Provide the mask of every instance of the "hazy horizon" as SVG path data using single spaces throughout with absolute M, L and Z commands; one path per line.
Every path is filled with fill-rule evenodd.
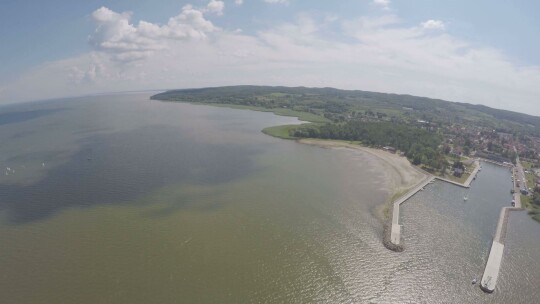
M 57 99 L 74 99 L 95 96 L 117 95 L 128 94 L 133 94 L 149 92 L 164 92 L 172 90 L 182 90 L 197 89 L 212 88 L 229 87 L 227 86 L 212 86 L 206 87 L 201 87 L 172 88 L 164 89 L 146 89 L 123 91 L 111 91 L 99 92 L 81 95 L 54 97 L 46 99 L 42 99 L 28 100 L 17 102 L 4 104 L 0 104 L 0 107 L 19 104 L 50 101 Z M 349 91 L 363 91 L 367 92 L 389 94 L 396 95 L 411 96 L 436 100 L 442 100 L 447 102 L 456 103 L 476 105 L 484 105 L 482 104 L 448 100 L 408 94 L 396 93 L 390 93 L 351 89 L 344 89 L 333 87 L 321 87 L 299 86 L 275 86 L 278 87 L 287 87 L 292 88 L 296 87 L 315 88 L 328 88 Z M 487 106 L 493 109 L 503 110 L 530 115 L 536 117 L 540 117 L 540 114 L 538 115 L 523 112 Z M 242 84 L 238 85 L 229 85 L 232 86 L 266 86 L 264 85 L 259 85 Z
M 534 13 L 540 9 L 540 3 L 523 0 L 506 3 L 453 1 L 449 3 L 420 0 L 405 2 L 386 0 L 343 1 L 338 4 L 321 1 L 280 0 L 224 1 L 164 1 L 148 3 L 144 1 L 92 1 L 76 4 L 63 0 L 57 0 L 54 4 L 37 2 L 23 4 L 13 1 L 0 4 L 1 26 L 0 37 L 4 43 L 0 55 L 3 65 L 0 75 L 0 104 L 129 91 L 225 86 L 239 84 L 322 87 L 411 95 L 486 106 L 539 116 L 540 77 L 539 42 L 535 39 L 540 33 L 540 25 Z

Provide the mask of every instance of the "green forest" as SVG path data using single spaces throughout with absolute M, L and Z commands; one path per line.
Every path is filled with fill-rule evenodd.
M 233 105 L 255 107 L 272 111 L 280 109 L 312 114 L 334 122 L 340 122 L 352 120 L 362 117 L 367 119 L 371 117 L 378 120 L 382 119 L 405 123 L 413 123 L 419 120 L 425 120 L 440 125 L 456 123 L 487 127 L 506 133 L 540 136 L 540 117 L 504 110 L 490 108 L 485 106 L 407 95 L 382 93 L 354 90 L 343 90 L 332 88 L 319 88 L 271 86 L 251 86 L 245 85 L 207 88 L 172 90 L 157 94 L 150 98 L 165 101 L 177 101 L 195 103 Z
M 301 126 L 294 129 L 290 130 L 291 136 L 299 138 L 311 138 L 332 139 L 352 141 L 359 141 L 366 146 L 379 147 L 390 146 L 404 153 L 411 162 L 416 165 L 424 164 L 432 169 L 440 170 L 444 167 L 446 163 L 445 159 L 441 153 L 439 147 L 442 141 L 442 136 L 426 130 L 411 126 L 389 122 L 371 122 L 351 121 L 343 124 L 330 124 Z
M 376 147 L 391 146 L 402 152 L 416 165 L 422 165 L 426 170 L 444 172 L 448 163 L 442 153 L 449 149 L 442 149 L 443 136 L 441 132 L 446 127 L 454 125 L 479 127 L 515 135 L 522 139 L 527 135 L 540 135 L 540 118 L 524 114 L 482 106 L 406 95 L 379 93 L 354 90 L 342 90 L 330 88 L 282 87 L 262 86 L 230 86 L 225 87 L 173 90 L 154 95 L 151 99 L 173 102 L 187 102 L 197 104 L 207 104 L 273 112 L 279 115 L 295 116 L 313 123 L 302 126 L 278 126 L 262 130 L 268 134 L 283 138 L 314 138 L 359 141 L 364 145 Z M 467 151 L 471 149 L 466 145 L 464 149 Z

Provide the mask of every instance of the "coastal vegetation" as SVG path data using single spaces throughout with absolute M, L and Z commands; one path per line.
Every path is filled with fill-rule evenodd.
M 343 124 L 356 121 L 367 122 L 390 122 L 400 125 L 405 125 L 438 133 L 443 137 L 441 150 L 446 154 L 461 156 L 476 156 L 500 162 L 515 162 L 516 153 L 514 146 L 521 157 L 527 157 L 536 161 L 540 160 L 540 156 L 535 151 L 540 151 L 540 117 L 476 105 L 415 96 L 326 88 L 252 86 L 230 86 L 225 87 L 173 90 L 154 95 L 150 98 L 164 101 L 196 103 L 273 112 L 279 115 L 296 116 L 301 120 L 323 124 Z M 279 133 L 285 138 L 293 138 L 294 134 L 285 134 L 281 129 Z M 293 132 L 292 128 L 286 129 Z
M 498 162 L 515 162 L 518 155 L 529 160 L 532 166 L 540 163 L 540 117 L 503 110 L 494 109 L 484 106 L 414 96 L 328 88 L 252 86 L 229 86 L 226 87 L 173 90 L 154 95 L 151 99 L 173 102 L 184 102 L 269 112 L 286 116 L 294 116 L 307 123 L 296 125 L 273 126 L 262 130 L 266 134 L 285 139 L 313 138 L 349 141 L 370 147 L 384 148 L 388 151 L 406 156 L 413 164 L 433 174 L 461 183 L 468 178 L 473 169 L 470 157 L 480 157 Z M 540 197 L 535 201 L 534 196 L 525 198 L 530 211 L 536 219 L 540 218 L 540 202 Z M 530 185 L 536 185 L 536 176 L 529 181 Z
M 522 207 L 528 210 L 529 216 L 530 214 L 532 218 L 538 222 L 540 222 L 540 193 L 538 190 L 534 190 L 536 191 L 531 195 L 521 195 L 521 199 Z
M 527 209 L 529 214 L 531 215 L 533 219 L 539 222 L 540 222 L 540 188 L 536 187 L 531 195 L 521 195 L 521 200 L 523 207 Z
M 521 163 L 525 171 L 525 176 L 528 186 L 531 190 L 528 195 L 521 195 L 521 200 L 523 207 L 527 209 L 532 218 L 539 222 L 540 222 L 540 188 L 537 184 L 537 178 L 538 178 L 536 174 L 537 170 L 535 163 L 526 160 L 522 160 Z
M 284 139 L 296 139 L 296 137 L 292 135 L 293 131 L 297 129 L 300 126 L 296 125 L 281 125 L 279 126 L 274 126 L 263 129 L 262 132 L 268 135 Z
M 452 155 L 446 155 L 446 158 L 448 166 L 448 170 L 442 170 L 438 175 L 442 177 L 461 184 L 465 183 L 475 169 L 474 162 L 469 159 L 468 161 L 463 157 Z M 456 173 L 458 172 L 463 172 L 460 174 Z
M 478 105 L 407 95 L 380 93 L 355 90 L 343 90 L 331 88 L 325 88 L 254 86 L 229 86 L 223 87 L 193 89 L 171 90 L 152 96 L 152 100 L 175 101 L 220 105 L 239 105 L 274 111 L 278 109 L 284 109 L 313 114 L 307 121 L 320 120 L 314 116 L 322 117 L 335 122 L 361 119 L 370 120 L 392 120 L 415 124 L 427 124 L 439 127 L 450 125 L 485 127 L 500 133 L 507 133 L 515 136 L 540 135 L 540 117 Z
M 352 141 L 358 141 L 367 146 L 374 147 L 385 147 L 394 152 L 398 150 L 404 153 L 411 161 L 415 165 L 423 164 L 432 169 L 438 169 L 442 168 L 445 161 L 438 148 L 442 140 L 441 136 L 435 133 L 403 124 L 390 122 L 374 122 L 351 121 L 341 124 L 337 123 L 320 125 L 313 125 L 303 126 L 290 130 L 292 136 L 299 138 L 309 138 L 332 139 Z

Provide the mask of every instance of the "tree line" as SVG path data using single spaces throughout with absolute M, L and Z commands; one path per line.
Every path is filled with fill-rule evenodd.
M 408 159 L 415 165 L 423 164 L 435 170 L 440 170 L 445 167 L 447 162 L 440 151 L 439 147 L 442 141 L 442 135 L 409 125 L 390 122 L 372 122 L 350 121 L 345 123 L 337 124 L 313 125 L 301 127 L 291 130 L 291 136 L 301 138 L 316 138 L 355 141 L 359 141 L 368 146 L 379 147 L 390 146 L 403 152 Z

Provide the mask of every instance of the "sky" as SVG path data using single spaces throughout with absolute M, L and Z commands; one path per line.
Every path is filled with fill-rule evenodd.
M 60 0 L 38 1 L 1 0 L 0 5 L 0 104 L 111 92 L 153 90 L 247 84 L 322 87 L 330 87 L 415 95 L 490 106 L 540 116 L 540 1 L 506 0 L 344 0 L 340 1 L 304 0 L 230 0 L 152 1 L 130 0 L 106 1 L 89 0 L 83 1 Z

